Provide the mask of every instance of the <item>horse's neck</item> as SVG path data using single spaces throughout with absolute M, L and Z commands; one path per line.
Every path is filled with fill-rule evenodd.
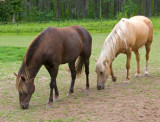
M 104 44 L 103 48 L 101 52 L 100 58 L 105 60 L 106 59 L 110 62 L 112 62 L 116 56 L 119 52 L 118 53 L 119 48 L 118 43 L 113 44 L 112 42 L 106 41 Z
M 33 78 L 33 80 L 36 76 L 41 66 L 42 65 L 28 65 L 30 66 L 25 66 L 25 71 L 26 75 L 30 78 Z

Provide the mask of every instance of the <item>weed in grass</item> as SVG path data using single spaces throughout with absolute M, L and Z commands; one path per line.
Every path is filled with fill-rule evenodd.
M 90 120 L 91 119 L 89 115 L 87 118 L 87 120 Z
M 78 105 L 77 104 L 78 108 L 82 108 L 82 105 Z
M 64 120 L 62 119 L 55 119 L 57 120 L 53 120 L 53 122 L 62 122 Z M 49 120 L 49 122 L 50 122 L 50 121 Z
M 72 122 L 77 119 L 74 118 L 66 118 L 65 117 L 64 122 Z
M 67 116 L 68 115 L 68 111 L 66 110 L 64 110 L 63 113 L 64 114 Z
M 3 112 L 0 112 L 0 117 L 1 117 L 5 114 L 4 110 Z
M 79 103 L 81 102 L 78 100 L 74 100 L 74 102 L 78 104 Z

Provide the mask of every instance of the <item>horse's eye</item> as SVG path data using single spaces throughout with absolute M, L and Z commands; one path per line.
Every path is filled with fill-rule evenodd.
M 101 70 L 100 74 L 103 75 L 103 72 Z
M 29 94 L 25 93 L 21 93 L 20 91 L 19 95 L 27 96 Z

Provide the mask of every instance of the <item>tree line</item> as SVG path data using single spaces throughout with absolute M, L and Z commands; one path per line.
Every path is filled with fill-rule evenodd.
M 48 21 L 57 20 L 84 19 L 113 19 L 125 17 L 130 17 L 136 15 L 143 15 L 149 17 L 155 16 L 159 16 L 160 14 L 160 0 L 0 0 L 0 21 L 10 22 L 11 20 L 12 22 L 19 21 Z

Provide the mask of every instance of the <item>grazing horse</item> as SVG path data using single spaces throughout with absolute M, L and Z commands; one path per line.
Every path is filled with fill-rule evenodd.
M 18 88 L 20 105 L 22 109 L 27 109 L 29 106 L 29 102 L 31 97 L 35 90 L 34 80 L 38 72 L 43 64 L 49 73 L 51 78 L 50 87 L 50 95 L 48 104 L 50 108 L 51 106 L 52 108 L 53 98 L 53 87 L 55 91 L 55 99 L 57 99 L 59 95 L 58 88 L 57 89 L 56 79 L 58 72 L 59 65 L 62 64 L 68 63 L 71 72 L 72 82 L 71 80 L 71 85 L 69 90 L 69 94 L 73 93 L 73 90 L 76 77 L 76 74 L 80 74 L 84 65 L 85 65 L 86 83 L 86 90 L 89 90 L 89 60 L 91 53 L 92 38 L 88 31 L 82 27 L 77 25 L 73 26 L 71 26 L 63 28 L 49 27 L 40 33 L 32 42 L 28 48 L 22 62 L 22 64 L 19 70 L 18 75 L 16 73 L 16 88 Z
M 121 19 L 115 26 L 111 32 L 108 36 L 105 41 L 99 58 L 96 64 L 95 70 L 97 74 L 97 90 L 104 89 L 104 87 L 105 83 L 109 76 L 110 74 L 112 77 L 112 81 L 116 82 L 116 78 L 114 75 L 112 67 L 112 62 L 117 55 L 121 53 L 123 53 L 127 55 L 127 60 L 126 65 L 127 73 L 126 82 L 129 82 L 130 79 L 129 74 L 130 65 L 131 55 L 132 50 L 135 53 L 137 62 L 137 70 L 135 75 L 137 78 L 140 74 L 140 68 L 139 64 L 140 58 L 138 50 L 144 45 L 145 45 L 146 51 L 146 65 L 145 76 L 147 76 L 149 75 L 148 71 L 148 67 L 149 53 L 151 48 L 151 44 L 153 39 L 153 26 L 151 21 L 147 18 L 143 16 L 135 16 L 128 19 L 124 19 L 126 18 Z

